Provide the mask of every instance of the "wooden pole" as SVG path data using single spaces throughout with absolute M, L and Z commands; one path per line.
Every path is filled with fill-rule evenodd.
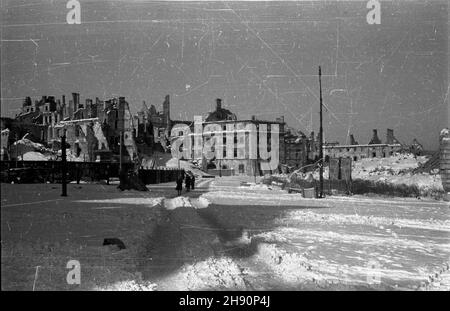
M 15 136 L 16 152 L 15 151 L 16 155 L 16 166 L 15 166 L 17 169 L 18 165 L 18 156 L 19 152 L 18 147 L 19 146 L 18 141 L 18 135 L 16 132 Z
M 120 152 L 119 167 L 119 171 L 120 173 L 118 174 L 122 173 L 122 156 L 123 140 L 123 131 L 120 131 L 120 139 L 119 137 L 120 143 Z
M 323 168 L 324 164 L 323 157 L 323 115 L 322 117 L 323 111 L 322 95 L 321 74 L 321 68 L 319 65 L 319 80 L 320 100 L 320 129 L 319 133 L 320 145 L 319 154 L 320 164 L 319 168 L 320 172 L 320 182 L 319 197 L 323 199 Z
M 67 167 L 66 148 L 66 130 L 64 130 L 64 133 L 62 137 L 61 138 L 62 158 L 61 173 L 62 171 L 62 192 L 61 196 L 67 197 L 67 181 L 66 177 Z
M 254 164 L 255 162 L 254 170 L 254 181 L 256 185 L 256 177 L 257 167 L 258 163 L 257 165 L 257 159 L 256 158 Z

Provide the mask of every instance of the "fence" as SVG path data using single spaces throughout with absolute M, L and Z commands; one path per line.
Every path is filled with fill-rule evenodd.
M 0 161 L 1 177 L 1 182 L 10 182 L 12 181 L 25 183 L 48 182 L 52 183 L 61 181 L 62 161 Z M 67 162 L 67 181 L 77 181 L 88 178 L 92 181 L 105 180 L 109 180 L 110 178 L 119 177 L 120 168 L 120 164 L 116 162 Z M 184 170 L 180 170 L 176 168 L 167 168 L 164 167 L 155 169 L 138 169 L 138 177 L 146 184 L 151 184 L 176 181 L 178 174 L 184 174 Z M 122 163 L 123 169 L 127 171 L 134 169 L 134 163 Z
M 352 183 L 348 181 L 344 180 L 334 180 L 324 179 L 323 184 L 324 189 L 324 193 L 330 195 L 334 193 L 345 193 L 352 192 Z M 319 189 L 319 181 L 315 180 L 310 182 L 299 178 L 295 179 L 288 185 L 285 187 L 292 187 L 305 188 L 303 189 L 310 188 L 314 188 Z
M 140 180 L 145 184 L 153 184 L 169 182 L 176 181 L 179 174 L 184 175 L 184 170 L 180 169 L 170 168 L 160 168 L 158 169 L 139 169 L 138 173 Z
M 235 174 L 234 169 L 208 169 L 207 172 L 208 173 L 212 175 L 219 176 L 234 176 Z

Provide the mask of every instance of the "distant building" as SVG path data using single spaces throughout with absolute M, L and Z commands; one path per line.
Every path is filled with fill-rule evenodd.
M 79 104 L 79 94 L 73 93 L 73 101 L 75 109 L 72 116 L 70 115 L 57 123 L 52 122 L 49 128 L 51 129 L 53 138 L 58 138 L 62 136 L 65 129 L 66 133 L 66 141 L 69 145 L 73 155 L 87 161 L 119 161 L 120 148 L 123 149 L 122 155 L 125 162 L 134 161 L 138 156 L 137 149 L 134 140 L 135 130 L 128 102 L 122 97 L 101 101 L 97 99 L 95 105 L 89 98 L 84 105 Z M 121 145 L 121 134 L 123 143 Z
M 222 101 L 219 97 L 217 100 L 216 98 L 216 107 L 215 111 L 210 112 L 207 117 L 206 116 L 205 122 L 224 121 L 236 121 L 237 119 L 236 115 L 229 110 L 222 107 Z
M 395 137 L 392 129 L 387 129 L 387 136 L 386 143 L 383 144 L 377 135 L 377 131 L 375 128 L 373 131 L 373 136 L 368 145 L 355 144 L 345 145 L 324 145 L 324 155 L 326 159 L 331 158 L 341 157 L 346 158 L 352 158 L 353 161 L 357 161 L 364 158 L 382 158 L 392 156 L 394 153 L 403 151 L 403 147 Z M 351 135 L 351 139 L 354 144 L 355 141 L 353 135 Z
M 87 99 L 81 104 L 79 93 L 72 93 L 72 98 L 67 101 L 64 94 L 61 99 L 57 99 L 53 96 L 44 96 L 33 103 L 30 97 L 26 97 L 22 106 L 22 110 L 14 119 L 2 118 L 1 130 L 8 128 L 11 132 L 9 136 L 9 140 L 17 139 L 28 133 L 30 139 L 56 149 L 60 148 L 61 137 L 66 131 L 66 141 L 73 155 L 84 161 L 117 161 L 120 153 L 120 137 L 123 133 L 123 161 L 131 161 L 137 158 L 137 152 L 134 140 L 135 128 L 129 106 L 124 97 L 114 98 L 106 101 Z
M 1 148 L 2 156 L 1 160 L 11 159 L 16 157 L 17 155 L 13 153 L 11 155 L 10 149 L 11 145 L 16 141 L 22 138 L 26 135 L 30 139 L 36 142 L 45 142 L 47 138 L 47 126 L 40 124 L 36 124 L 29 121 L 32 120 L 27 118 L 17 119 L 10 118 L 4 117 L 0 117 L 0 129 L 2 133 L 2 144 Z
M 158 112 L 153 104 L 148 108 L 144 102 L 140 111 L 138 111 L 135 117 L 136 137 L 136 141 L 139 151 L 140 152 L 147 155 L 152 155 L 154 151 L 163 152 L 170 152 L 170 143 L 169 139 L 170 135 L 170 131 L 173 123 L 170 116 L 170 98 L 167 94 L 162 105 L 164 110 Z M 185 121 L 176 121 L 180 123 Z
M 29 96 L 24 99 L 21 111 L 14 119 L 1 117 L 1 130 L 9 129 L 2 134 L 2 154 L 7 155 L 11 142 L 21 138 L 26 134 L 34 141 L 59 149 L 61 137 L 66 130 L 67 142 L 72 154 L 80 160 L 89 161 L 118 161 L 121 147 L 124 161 L 142 160 L 141 157 L 154 158 L 156 153 L 171 153 L 171 132 L 174 124 L 182 124 L 194 130 L 194 121 L 172 120 L 170 114 L 170 98 L 167 94 L 162 104 L 162 110 L 158 111 L 154 105 L 147 106 L 144 101 L 142 107 L 135 115 L 131 114 L 128 102 L 122 97 L 106 100 L 94 99 L 85 99 L 84 103 L 80 102 L 80 93 L 72 93 L 70 100 L 63 94 L 60 100 L 52 96 L 45 96 L 33 102 Z M 213 159 L 205 164 L 205 169 L 216 170 L 229 170 L 236 174 L 255 175 L 273 172 L 278 170 L 291 171 L 319 161 L 320 150 L 320 137 L 312 132 L 307 137 L 303 132 L 286 126 L 283 116 L 273 121 L 259 120 L 254 116 L 248 120 L 239 120 L 235 114 L 222 106 L 222 100 L 217 98 L 215 110 L 208 113 L 203 123 L 203 127 L 214 124 L 221 126 L 224 133 L 233 128 L 233 145 L 248 143 L 248 134 L 243 142 L 238 140 L 244 138 L 236 133 L 238 128 L 255 129 L 257 133 L 257 159 L 250 159 L 247 154 L 238 154 L 237 148 L 231 153 L 225 153 L 221 159 Z M 323 144 L 325 158 L 334 157 L 349 157 L 356 161 L 362 158 L 373 157 L 386 157 L 403 150 L 402 144 L 396 139 L 392 129 L 387 129 L 385 144 L 381 142 L 375 128 L 372 137 L 367 145 L 360 145 L 351 133 L 349 137 L 350 143 L 342 146 L 337 142 L 327 142 Z M 259 152 L 259 146 L 271 146 L 272 128 L 278 128 L 279 144 L 277 148 L 279 155 L 279 166 L 263 169 L 265 160 Z M 423 153 L 423 148 L 416 139 L 409 150 L 417 155 Z M 231 135 L 224 135 L 223 145 L 230 143 Z M 121 143 L 121 134 L 123 134 L 123 147 Z M 267 143 L 260 139 L 267 137 Z M 190 159 L 202 160 L 195 156 Z M 260 129 L 265 133 L 260 135 Z
M 289 168 L 296 169 L 304 166 L 308 164 L 308 153 L 311 148 L 309 141 L 305 134 L 300 131 L 296 131 L 288 127 L 286 127 L 284 135 L 284 157 L 282 162 Z
M 201 161 L 204 169 L 211 173 L 216 174 L 248 175 L 250 176 L 278 172 L 280 168 L 279 163 L 285 163 L 286 155 L 284 145 L 284 129 L 285 123 L 283 117 L 273 121 L 259 120 L 254 117 L 250 119 L 239 120 L 234 113 L 222 107 L 222 100 L 217 98 L 215 111 L 211 112 L 205 120 L 197 120 L 186 125 L 189 130 L 190 144 L 191 148 L 188 160 L 192 160 Z M 221 132 L 223 141 L 221 145 L 223 152 L 219 157 L 216 153 L 212 159 L 206 160 L 203 150 L 205 143 L 211 139 L 211 134 L 207 132 L 214 128 L 214 133 Z M 279 158 L 276 166 L 271 167 L 269 161 L 261 152 L 260 148 L 264 150 L 271 149 L 272 143 L 272 134 L 276 128 L 279 141 L 274 152 L 279 152 Z M 194 126 L 197 122 L 202 124 L 201 133 L 201 137 L 194 138 L 196 134 Z M 255 145 L 255 159 L 251 155 L 251 133 L 254 133 Z M 201 138 L 202 143 L 200 152 L 196 152 L 194 139 Z M 177 132 L 177 128 L 173 128 L 174 138 L 183 135 L 183 131 Z M 212 147 L 215 151 L 216 144 Z

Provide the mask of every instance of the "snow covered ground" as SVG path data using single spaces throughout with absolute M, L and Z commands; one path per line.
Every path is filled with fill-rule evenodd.
M 352 162 L 352 178 L 354 181 L 359 179 L 369 181 L 388 184 L 414 186 L 418 187 L 421 196 L 439 197 L 444 191 L 438 169 L 429 173 L 413 173 L 413 170 L 428 160 L 428 156 L 421 156 L 415 157 L 411 154 L 397 154 L 393 156 L 385 158 L 367 158 Z M 295 172 L 289 175 L 283 174 L 279 174 L 273 175 L 285 179 L 295 177 L 304 179 L 308 177 L 309 173 L 305 174 L 300 172 Z M 328 167 L 324 167 L 324 178 L 328 180 L 329 174 Z M 316 181 L 319 179 L 319 172 L 317 169 L 312 175 Z
M 245 191 L 239 186 L 240 182 L 234 182 L 239 191 L 230 191 L 231 184 L 230 180 L 215 180 L 211 188 L 217 190 L 201 195 L 212 203 L 208 209 L 223 220 L 225 211 L 231 209 L 226 215 L 236 215 L 225 222 L 232 227 L 242 226 L 249 237 L 249 244 L 257 244 L 257 251 L 245 260 L 240 260 L 240 265 L 246 267 L 247 274 L 246 279 L 259 289 L 356 289 L 360 288 L 413 290 L 418 289 L 450 289 L 446 280 L 450 262 L 450 206 L 444 202 L 437 202 L 432 200 L 367 198 L 362 196 L 348 197 L 329 197 L 323 200 L 305 199 L 297 194 L 287 194 L 278 190 L 262 189 L 255 191 L 256 187 L 250 187 Z M 262 227 L 261 216 L 255 216 L 259 213 L 275 216 Z M 271 274 L 270 279 L 264 274 Z
M 200 170 L 200 168 L 194 165 L 190 162 L 189 161 L 179 160 L 175 158 L 172 158 L 166 162 L 166 167 L 176 168 L 181 167 L 179 168 L 183 169 L 187 171 L 191 171 L 194 174 L 198 176 L 210 175 Z
M 440 175 L 436 171 L 434 174 L 424 173 L 419 173 L 413 174 L 411 171 L 427 161 L 428 157 L 422 156 L 416 158 L 410 154 L 402 154 L 391 157 L 378 159 L 377 158 L 363 159 L 353 163 L 352 179 L 360 179 L 385 182 L 395 184 L 417 185 L 421 191 L 443 191 Z
M 235 176 L 210 179 L 199 179 L 195 190 L 175 197 L 174 183 L 151 185 L 149 192 L 119 191 L 113 185 L 70 185 L 68 198 L 61 198 L 59 185 L 2 185 L 2 254 L 2 284 L 3 288 L 28 289 L 32 287 L 36 265 L 42 266 L 37 285 L 40 290 L 50 289 L 56 284 L 52 279 L 66 273 L 64 258 L 80 258 L 86 274 L 81 288 L 100 290 L 283 290 L 364 289 L 387 290 L 450 290 L 449 274 L 450 262 L 450 205 L 441 201 L 411 198 L 328 197 L 324 199 L 306 199 L 298 194 L 289 194 L 275 186 L 262 185 L 259 178 Z M 103 237 L 119 237 L 127 244 L 127 250 L 113 251 L 101 246 Z M 67 284 L 59 284 L 57 289 L 71 289 Z

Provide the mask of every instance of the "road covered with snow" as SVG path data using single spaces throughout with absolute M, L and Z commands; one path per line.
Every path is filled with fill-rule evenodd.
M 261 184 L 250 177 L 198 178 L 195 190 L 177 197 L 172 183 L 149 185 L 150 192 L 120 191 L 111 185 L 71 185 L 68 199 L 60 198 L 58 185 L 2 185 L 2 254 L 2 270 L 8 272 L 2 274 L 2 288 L 30 289 L 33 283 L 41 290 L 54 289 L 55 280 L 62 280 L 56 289 L 73 289 L 64 283 L 66 258 L 79 258 L 85 272 L 80 289 L 121 290 L 385 290 L 450 290 L 450 207 L 447 202 L 421 199 L 354 196 L 350 197 L 336 196 L 319 199 L 307 199 L 298 194 L 290 194 L 278 188 Z M 125 251 L 111 250 L 101 245 L 104 237 L 120 237 L 128 247 Z M 41 266 L 37 283 L 35 268 Z M 50 248 L 41 244 L 51 241 Z M 25 190 L 27 195 L 17 195 Z M 59 272 L 54 269 L 61 266 Z
M 330 197 L 323 199 L 306 199 L 297 194 L 288 194 L 284 191 L 258 184 L 251 183 L 252 179 L 237 177 L 222 177 L 208 183 L 208 190 L 198 195 L 191 193 L 164 202 L 168 215 L 166 226 L 162 226 L 160 234 L 149 252 L 154 262 L 143 268 L 144 274 L 158 284 L 160 289 L 239 289 L 262 290 L 304 289 L 308 290 L 335 289 L 413 290 L 432 289 L 449 290 L 450 236 L 450 209 L 447 203 L 440 201 L 392 198 L 370 198 L 361 196 L 345 197 Z M 243 181 L 248 183 L 241 187 Z

